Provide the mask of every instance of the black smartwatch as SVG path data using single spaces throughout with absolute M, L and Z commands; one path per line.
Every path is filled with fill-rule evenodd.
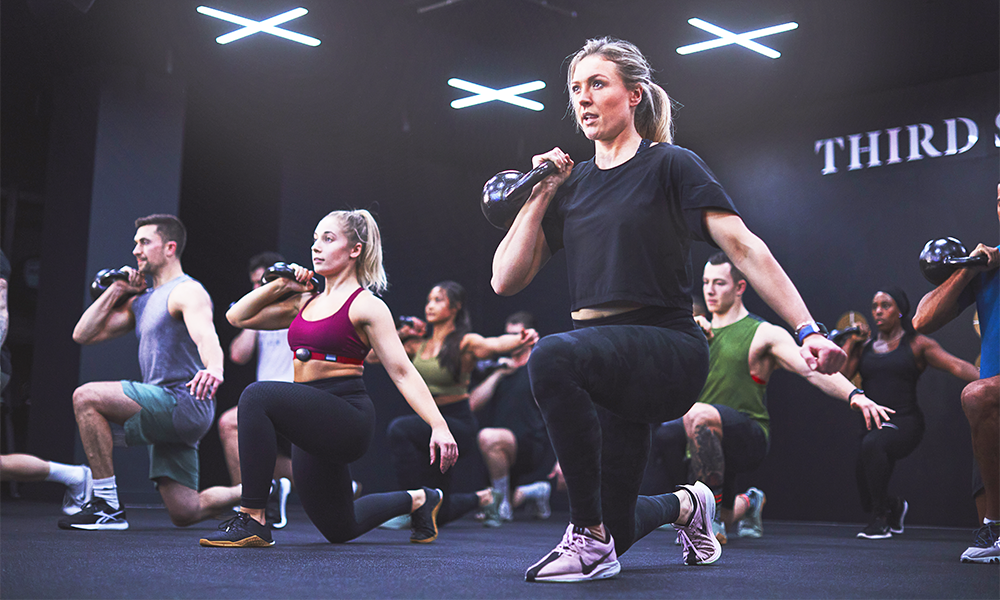
M 803 325 L 796 330 L 795 335 L 798 345 L 802 345 L 806 337 L 813 334 L 820 334 L 826 339 L 828 335 L 828 329 L 821 323 L 815 322 L 811 322 Z

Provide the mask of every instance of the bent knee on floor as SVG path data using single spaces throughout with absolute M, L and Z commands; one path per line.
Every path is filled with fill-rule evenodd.
M 694 404 L 683 417 L 683 424 L 688 437 L 692 437 L 697 430 L 704 428 L 708 428 L 718 435 L 721 435 L 722 425 L 721 416 L 717 409 L 708 404 L 698 402 Z

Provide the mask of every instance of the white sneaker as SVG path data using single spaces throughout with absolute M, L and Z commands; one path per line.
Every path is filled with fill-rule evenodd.
M 1000 562 L 1000 525 L 994 523 L 992 524 L 984 524 L 976 533 L 973 545 L 966 549 L 961 556 L 962 563 L 996 563 Z
M 91 469 L 85 465 L 81 465 L 80 468 L 84 474 L 80 483 L 67 486 L 63 499 L 62 512 L 66 515 L 74 515 L 80 512 L 83 506 L 92 499 L 93 491 L 93 481 Z
M 712 525 L 715 515 L 715 502 L 714 495 L 710 488 L 700 481 L 692 485 L 679 486 L 690 493 L 695 505 L 688 524 L 684 526 L 674 525 L 683 547 L 683 561 L 689 565 L 701 565 L 714 563 L 721 557 L 722 551 L 721 545 L 715 536 Z
M 607 540 L 599 540 L 585 528 L 577 527 L 570 523 L 561 542 L 547 555 L 528 569 L 524 579 L 529 582 L 577 582 L 609 578 L 620 573 L 620 564 L 617 557 L 612 536 L 606 531 Z

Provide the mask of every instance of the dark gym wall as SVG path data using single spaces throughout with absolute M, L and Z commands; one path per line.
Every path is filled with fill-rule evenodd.
M 43 352 L 36 352 L 28 449 L 46 458 L 74 463 L 72 448 L 75 428 L 72 411 L 72 391 L 77 385 L 91 381 L 140 380 L 136 336 L 129 334 L 97 346 L 78 347 L 70 338 L 76 321 L 91 301 L 86 289 L 96 270 L 136 264 L 132 255 L 135 218 L 154 213 L 176 213 L 178 208 L 185 99 L 183 81 L 126 68 L 83 71 L 62 81 L 57 92 L 50 155 L 49 207 L 54 213 L 48 223 L 42 265 L 40 314 L 51 316 L 37 321 L 36 338 L 48 340 Z M 126 499 L 158 500 L 149 490 L 147 450 L 116 448 L 115 457 L 119 485 Z M 76 447 L 76 462 L 84 460 L 81 447 Z

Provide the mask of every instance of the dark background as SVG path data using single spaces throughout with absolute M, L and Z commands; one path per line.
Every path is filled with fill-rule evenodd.
M 998 241 L 992 191 L 997 181 L 999 5 L 986 1 L 635 1 L 559 0 L 547 6 L 533 0 L 466 0 L 421 13 L 433 1 L 221 1 L 208 5 L 259 21 L 302 4 L 311 12 L 283 27 L 322 39 L 314 49 L 261 33 L 222 47 L 213 38 L 237 27 L 194 12 L 199 3 L 186 0 L 94 0 L 7 0 L 0 5 L 0 175 L 2 179 L 2 247 L 12 260 L 10 347 L 16 362 L 4 439 L 48 459 L 79 461 L 70 397 L 82 381 L 138 377 L 133 336 L 82 351 L 69 340 L 73 325 L 86 305 L 85 287 L 98 268 L 131 263 L 132 219 L 153 212 L 177 212 L 190 229 L 184 268 L 204 283 L 216 302 L 216 327 L 225 346 L 235 334 L 220 310 L 247 290 L 245 259 L 258 251 L 276 248 L 295 261 L 306 262 L 314 223 L 329 210 L 347 207 L 371 208 L 379 218 L 391 287 L 384 297 L 396 314 L 420 314 L 427 291 L 437 280 L 454 279 L 466 286 L 477 332 L 499 334 L 504 316 L 522 308 L 537 314 L 542 334 L 570 328 L 564 263 L 558 255 L 526 290 L 513 298 L 499 298 L 489 288 L 490 260 L 501 235 L 483 220 L 476 202 L 483 182 L 500 169 L 528 169 L 531 156 L 558 145 L 582 162 L 594 151 L 565 117 L 565 59 L 589 37 L 612 35 L 637 43 L 657 70 L 657 79 L 678 103 L 676 142 L 701 154 L 733 197 L 748 225 L 766 241 L 799 288 L 815 316 L 831 325 L 848 309 L 866 313 L 878 285 L 902 285 L 914 305 L 930 288 L 917 271 L 917 254 L 926 240 L 950 234 L 972 245 Z M 793 375 L 778 373 L 770 385 L 772 455 L 746 482 L 766 489 L 769 518 L 861 522 L 853 472 L 859 426 L 855 415 Z M 972 526 L 970 434 L 958 401 L 963 382 L 929 370 L 918 387 L 929 428 L 920 447 L 897 467 L 892 489 L 908 498 L 914 523 Z M 816 141 L 900 127 L 901 163 L 848 171 L 848 150 L 836 150 L 838 172 L 826 175 Z M 775 61 L 735 45 L 682 57 L 674 49 L 713 37 L 685 23 L 696 16 L 737 33 L 794 20 L 799 29 L 757 41 L 783 52 Z M 546 105 L 541 113 L 495 102 L 456 111 L 448 103 L 467 94 L 445 85 L 451 76 L 498 88 L 541 78 L 548 87 L 525 95 Z M 910 161 L 908 125 L 927 124 L 935 131 L 930 143 L 944 153 L 947 118 L 975 121 L 980 139 L 965 153 Z M 144 453 L 131 448 L 115 458 L 126 501 L 158 501 L 145 479 Z M 353 471 L 370 492 L 394 487 L 382 438 Z M 379 367 L 367 369 L 366 380 L 379 409 L 379 431 L 406 408 Z M 947 350 L 972 361 L 979 350 L 969 312 L 934 336 Z M 202 442 L 202 486 L 228 482 L 215 429 Z M 254 369 L 228 364 L 217 412 L 235 404 Z M 23 495 L 58 497 L 55 485 L 20 486 Z M 749 309 L 775 321 L 775 315 L 750 293 Z M 712 248 L 700 244 L 695 251 L 696 273 Z M 880 155 L 887 160 L 887 134 L 882 133 Z M 968 138 L 959 124 L 958 147 Z

